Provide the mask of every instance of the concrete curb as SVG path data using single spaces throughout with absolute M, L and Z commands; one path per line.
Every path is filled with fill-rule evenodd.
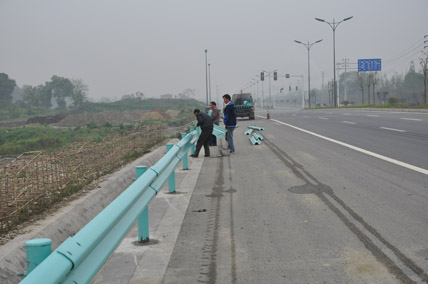
M 158 148 L 152 152 L 128 164 L 118 171 L 110 175 L 103 181 L 99 184 L 98 188 L 92 190 L 80 199 L 72 201 L 69 205 L 57 211 L 54 215 L 50 216 L 43 220 L 39 220 L 35 224 L 25 228 L 26 233 L 18 236 L 2 246 L 0 246 L 0 280 L 1 284 L 18 283 L 23 279 L 16 274 L 26 272 L 26 259 L 25 242 L 31 239 L 40 238 L 48 238 L 52 239 L 52 248 L 53 250 L 60 245 L 63 241 L 77 232 L 100 212 L 135 180 L 135 168 L 139 165 L 145 165 L 149 167 L 156 163 L 166 152 L 166 146 Z M 167 142 L 170 143 L 177 143 L 179 139 L 174 139 Z

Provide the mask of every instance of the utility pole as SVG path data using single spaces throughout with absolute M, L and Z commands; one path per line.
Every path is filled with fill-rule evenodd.
M 208 72 L 207 67 L 208 69 L 207 60 L 207 51 L 209 50 L 205 49 L 205 61 L 206 77 L 206 104 L 208 107 Z
M 208 78 L 209 94 L 209 102 L 213 101 L 211 99 L 211 80 L 210 65 L 212 64 L 208 63 Z

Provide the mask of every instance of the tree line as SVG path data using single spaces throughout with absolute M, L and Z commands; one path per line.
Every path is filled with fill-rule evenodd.
M 30 110 L 35 109 L 52 108 L 55 102 L 57 108 L 67 108 L 67 102 L 69 102 L 75 106 L 81 106 L 88 98 L 88 86 L 79 79 L 72 79 L 61 77 L 56 75 L 52 76 L 50 80 L 43 84 L 37 86 L 25 85 L 21 88 L 17 86 L 16 81 L 9 77 L 9 75 L 5 73 L 0 73 L 0 109 L 4 109 L 17 104 L 21 107 L 25 106 Z M 13 96 L 20 98 L 13 103 Z
M 414 62 L 411 62 L 409 68 L 404 75 L 396 73 L 390 77 L 380 72 L 362 72 L 352 71 L 340 74 L 338 79 L 337 86 L 340 103 L 346 105 L 351 104 L 355 105 L 378 104 L 389 104 L 420 105 L 427 104 L 427 74 L 428 56 L 420 60 L 421 70 L 417 71 Z M 333 105 L 333 81 L 330 81 L 324 89 L 311 89 L 311 105 Z

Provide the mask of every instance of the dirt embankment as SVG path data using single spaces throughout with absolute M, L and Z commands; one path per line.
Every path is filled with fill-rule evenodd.
M 30 118 L 25 121 L 18 121 L 14 122 L 0 123 L 0 127 L 17 127 L 25 125 L 50 125 L 60 127 L 72 127 L 85 126 L 91 123 L 95 124 L 99 126 L 108 123 L 113 125 L 128 124 L 132 124 L 147 120 L 167 120 L 178 116 L 179 111 L 175 110 L 171 110 L 163 111 L 159 109 L 150 111 L 146 110 L 126 111 L 106 111 L 94 113 L 70 114 L 72 115 L 61 114 L 53 116 L 34 117 Z

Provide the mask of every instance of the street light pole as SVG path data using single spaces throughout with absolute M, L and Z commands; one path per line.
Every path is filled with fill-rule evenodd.
M 210 69 L 210 65 L 211 65 L 209 62 L 208 67 L 208 84 L 209 88 L 208 86 L 209 94 L 209 102 L 213 101 L 211 99 L 211 82 Z
M 206 77 L 206 104 L 208 107 L 208 77 L 207 62 L 207 51 L 209 50 L 205 49 L 205 61 Z
M 308 54 L 308 105 L 309 109 L 311 106 L 311 102 L 310 89 L 311 91 L 310 84 L 310 50 L 313 45 L 322 41 L 322 39 L 317 41 L 316 42 L 310 43 L 309 44 L 309 40 L 307 44 L 306 44 L 296 40 L 293 40 L 297 43 L 301 44 L 306 47 Z
M 315 20 L 326 23 L 332 28 L 333 32 L 333 58 L 334 76 L 333 87 L 334 105 L 336 108 L 339 104 L 339 99 L 337 96 L 336 76 L 336 72 L 335 49 L 335 31 L 339 24 L 345 21 L 349 20 L 353 18 L 353 16 L 346 18 L 338 22 L 335 22 L 335 19 L 333 19 L 333 22 L 328 22 L 324 20 L 319 18 L 315 18 Z

